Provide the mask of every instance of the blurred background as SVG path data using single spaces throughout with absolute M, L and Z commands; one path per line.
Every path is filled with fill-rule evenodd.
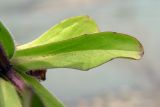
M 97 23 L 102 31 L 114 31 L 128 34 L 133 35 L 140 40 L 143 45 L 145 49 L 145 53 L 143 59 L 136 61 L 124 59 L 116 59 L 99 67 L 92 69 L 87 72 L 83 72 L 78 70 L 68 69 L 53 69 L 48 71 L 47 76 L 47 80 L 41 83 L 55 95 L 65 103 L 67 107 L 160 107 L 160 74 L 159 70 L 160 65 L 159 61 L 160 49 L 159 50 L 160 42 L 160 11 L 160 0 L 0 0 L 0 18 L 11 31 L 18 45 L 28 42 L 34 39 L 39 36 L 51 27 L 66 18 L 79 15 L 88 15 L 92 17 Z

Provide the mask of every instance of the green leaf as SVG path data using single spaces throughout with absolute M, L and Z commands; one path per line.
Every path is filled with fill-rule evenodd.
M 14 41 L 11 36 L 10 34 L 3 24 L 0 22 L 0 43 L 3 47 L 9 59 L 10 58 L 13 56 L 15 48 Z
M 33 100 L 34 98 L 34 103 L 32 103 L 32 106 L 35 107 L 41 107 L 39 106 L 37 105 L 40 105 L 40 99 L 42 102 L 41 104 L 43 104 L 45 107 L 64 107 L 62 103 L 58 100 L 57 99 L 57 98 L 53 96 L 50 92 L 41 85 L 39 81 L 32 77 L 22 73 L 20 73 L 22 77 L 28 85 L 32 87 L 34 92 L 35 92 L 34 96 Z M 40 106 L 43 107 L 42 105 Z
M 42 101 L 38 96 L 36 92 L 35 94 L 35 90 L 34 90 L 30 87 L 29 86 L 25 88 L 26 89 L 21 92 L 21 93 L 23 105 L 23 107 L 45 107 L 45 106 Z
M 143 53 L 143 49 L 141 44 L 140 44 L 138 40 L 128 35 L 119 33 L 111 32 L 101 32 L 103 33 L 87 34 L 78 37 L 54 43 L 51 43 L 31 48 L 22 49 L 18 49 L 13 59 L 12 60 L 13 65 L 17 68 L 19 69 L 23 69 L 24 71 L 29 70 L 39 69 L 54 68 L 73 68 L 83 70 L 87 70 L 93 68 L 106 62 L 109 61 L 114 58 L 120 58 L 118 57 L 127 58 L 140 59 Z
M 8 82 L 2 79 L 0 79 L 0 107 L 22 107 L 19 96 L 18 95 L 14 87 L 15 86 L 13 86 Z
M 40 45 L 51 43 L 64 40 L 80 36 L 81 35 L 91 33 L 95 33 L 99 31 L 97 26 L 93 19 L 92 19 L 88 16 L 76 16 L 78 17 L 73 17 L 65 20 L 56 25 L 46 32 L 41 36 L 37 39 L 29 43 L 25 44 L 21 46 L 18 47 L 21 49 L 22 49 L 30 47 L 34 47 Z
M 45 105 L 45 103 L 43 103 L 39 96 L 35 93 L 34 92 L 32 96 L 31 105 L 29 107 L 47 107 L 47 103 L 46 106 Z M 48 107 L 49 107 L 49 106 L 48 105 Z M 51 106 L 50 105 L 50 107 L 51 107 Z

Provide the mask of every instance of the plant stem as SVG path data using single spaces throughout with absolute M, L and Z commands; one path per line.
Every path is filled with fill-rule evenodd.
M 17 88 L 18 89 L 22 91 L 23 89 L 24 91 L 25 86 L 26 86 L 23 80 L 22 81 L 18 75 L 17 75 L 15 71 L 12 67 L 12 65 L 11 65 L 9 60 L 6 54 L 2 45 L 0 43 L 0 73 L 1 77 L 6 77 L 9 81 L 10 79 L 11 83 L 13 83 Z
M 26 85 L 23 80 L 19 77 L 13 69 L 10 69 L 6 74 L 7 77 L 17 88 L 18 89 L 21 91 L 25 89 Z

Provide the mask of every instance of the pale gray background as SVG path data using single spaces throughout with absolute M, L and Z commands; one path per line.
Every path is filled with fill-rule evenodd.
M 110 95 L 117 95 L 125 93 L 129 91 L 137 91 L 143 96 L 140 101 L 143 105 L 146 104 L 145 107 L 160 107 L 156 105 L 155 99 L 159 101 L 160 85 L 160 74 L 159 70 L 160 64 L 159 65 L 160 48 L 159 50 L 160 42 L 160 0 L 0 0 L 0 18 L 11 31 L 15 39 L 17 44 L 22 44 L 32 40 L 39 36 L 48 29 L 62 20 L 69 17 L 80 15 L 88 15 L 92 17 L 97 23 L 102 31 L 113 31 L 125 33 L 130 34 L 139 39 L 144 46 L 145 50 L 145 54 L 142 60 L 136 61 L 121 59 L 114 60 L 101 66 L 91 70 L 87 72 L 82 72 L 77 70 L 69 69 L 53 69 L 48 71 L 47 76 L 47 80 L 41 83 L 46 87 L 69 106 L 75 107 L 74 103 L 79 101 L 81 99 L 91 99 L 97 96 Z M 148 104 L 148 99 L 153 102 Z M 144 104 L 143 100 L 146 99 Z

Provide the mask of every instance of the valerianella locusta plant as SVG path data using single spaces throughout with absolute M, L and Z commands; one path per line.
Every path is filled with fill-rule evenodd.
M 115 58 L 121 58 L 140 59 L 143 54 L 143 48 L 139 41 L 133 37 L 125 34 L 114 32 L 100 32 L 94 20 L 87 16 L 77 16 L 65 20 L 56 25 L 43 34 L 37 39 L 25 44 L 16 47 L 13 39 L 8 31 L 1 22 L 0 25 L 0 107 L 64 107 L 62 103 L 53 96 L 41 85 L 39 80 L 45 80 L 46 70 L 52 68 L 69 68 L 83 70 L 85 71 L 98 66 L 107 62 Z

